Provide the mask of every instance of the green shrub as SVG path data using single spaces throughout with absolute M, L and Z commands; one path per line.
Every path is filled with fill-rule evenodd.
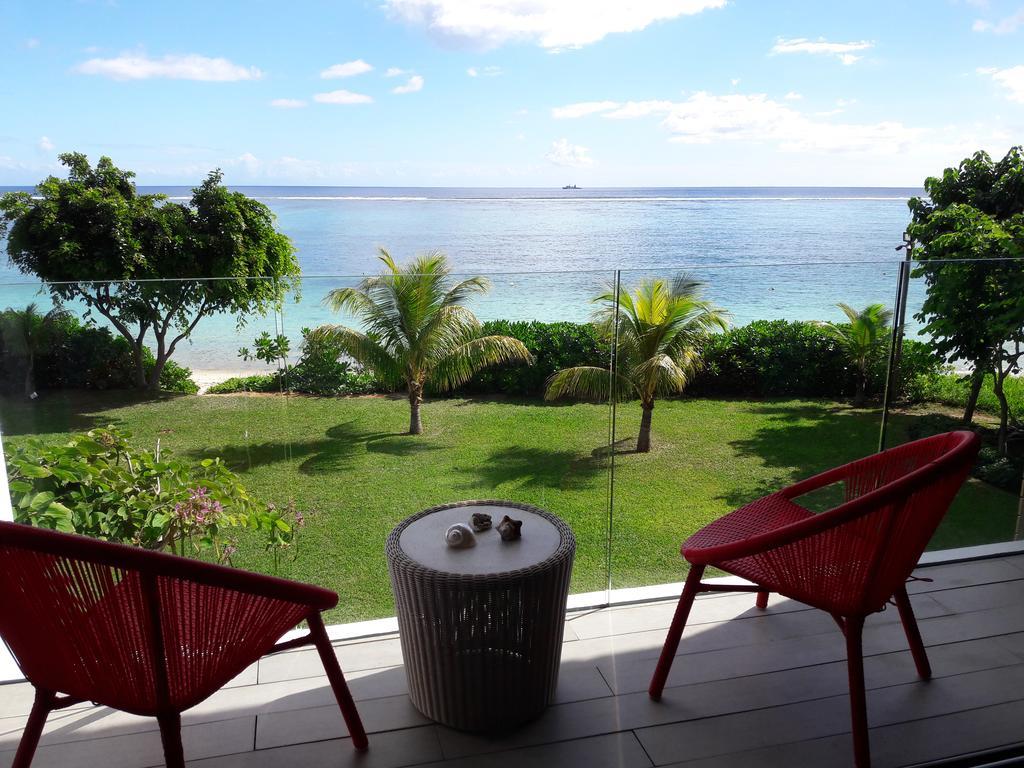
M 242 392 L 281 392 L 281 383 L 279 375 L 275 372 L 271 374 L 259 374 L 241 377 L 232 377 L 207 388 L 206 393 L 211 394 L 228 394 Z
M 207 392 L 213 394 L 224 394 L 240 392 L 292 392 L 325 396 L 352 395 L 368 394 L 381 391 L 381 387 L 372 374 L 366 372 L 349 362 L 340 360 L 341 350 L 331 340 L 312 336 L 308 328 L 303 328 L 302 354 L 298 363 L 282 371 L 243 377 L 233 377 L 208 388 Z M 269 335 L 263 335 L 276 344 L 274 354 L 282 348 L 279 341 L 269 339 Z M 256 345 L 257 350 L 267 345 L 257 338 Z M 251 359 L 247 349 L 243 348 L 243 358 Z
M 950 372 L 943 372 L 926 378 L 923 382 L 923 399 L 959 408 L 965 408 L 970 384 L 966 377 Z M 1010 377 L 1004 381 L 1004 392 L 1007 398 L 1011 418 L 1020 421 L 1024 420 L 1024 379 Z M 986 375 L 978 399 L 977 410 L 998 416 L 1000 410 L 999 403 L 993 391 L 993 379 L 991 375 Z
M 465 393 L 498 393 L 512 395 L 541 397 L 544 393 L 546 381 L 554 373 L 563 368 L 581 365 L 608 367 L 610 358 L 610 346 L 600 338 L 592 325 L 568 322 L 545 323 L 537 321 L 516 321 L 496 320 L 483 323 L 482 335 L 503 335 L 515 338 L 522 342 L 534 358 L 534 365 L 512 364 L 491 367 L 480 372 L 459 391 Z
M 302 518 L 289 506 L 284 512 L 271 505 L 262 505 L 247 494 L 238 477 L 218 458 L 190 464 L 171 458 L 167 450 L 137 450 L 129 444 L 130 435 L 108 427 L 74 435 L 60 445 L 47 445 L 36 439 L 17 447 L 8 458 L 9 485 L 16 521 L 152 549 L 169 549 L 180 554 L 210 553 L 220 561 L 229 561 L 234 547 L 221 539 L 226 528 L 245 528 L 264 535 L 267 551 L 280 551 L 292 545 Z
M 76 316 L 68 314 L 59 320 L 59 332 L 50 348 L 38 355 L 35 364 L 35 380 L 37 389 L 126 389 L 135 387 L 135 369 L 130 346 L 123 337 L 115 335 L 108 329 L 82 323 Z M 0 336 L 0 391 L 21 392 L 25 360 L 5 349 Z M 171 360 L 167 362 L 160 378 L 161 390 L 186 393 L 198 393 L 198 387 L 191 378 L 192 372 Z M 151 352 L 147 347 L 144 360 L 147 372 L 151 371 L 155 361 Z
M 855 371 L 834 338 L 813 322 L 774 320 L 753 322 L 710 337 L 702 349 L 703 366 L 687 389 L 691 394 L 709 396 L 758 396 L 846 397 L 852 395 L 856 389 Z M 898 397 L 905 399 L 919 399 L 922 394 L 921 377 L 939 372 L 941 364 L 923 343 L 912 340 L 904 340 Z M 884 391 L 889 349 L 887 342 L 878 344 L 869 363 L 868 395 L 879 398 Z

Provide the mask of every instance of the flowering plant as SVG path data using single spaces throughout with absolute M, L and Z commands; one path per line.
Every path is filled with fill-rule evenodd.
M 237 549 L 236 541 L 223 539 L 225 528 L 248 529 L 263 537 L 266 549 L 276 555 L 293 545 L 304 520 L 291 501 L 282 509 L 273 504 L 262 504 L 252 498 L 220 458 L 205 459 L 193 465 L 174 459 L 157 443 L 154 451 L 134 449 L 129 442 L 130 435 L 111 427 L 74 435 L 63 445 L 47 445 L 35 439 L 17 448 L 8 459 L 9 482 L 16 521 L 154 549 L 167 549 L 183 555 L 188 552 L 212 555 L 218 562 L 229 562 Z

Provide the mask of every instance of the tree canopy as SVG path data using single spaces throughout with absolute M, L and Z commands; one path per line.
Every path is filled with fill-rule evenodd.
M 1001 442 L 1004 446 L 1009 412 L 1001 393 L 1004 379 L 1019 368 L 1024 331 L 1024 248 L 1024 148 L 1016 146 L 997 162 L 981 151 L 962 161 L 957 168 L 947 168 L 941 177 L 929 177 L 924 184 L 928 198 L 913 197 L 908 203 L 913 217 L 907 232 L 917 244 L 915 277 L 924 278 L 928 293 L 916 318 L 923 323 L 922 333 L 928 336 L 932 347 L 950 363 L 968 363 L 973 371 L 972 395 L 964 416 L 969 423 L 985 372 L 993 374 L 995 391 L 1002 403 Z
M 299 268 L 290 239 L 275 229 L 274 215 L 265 205 L 224 187 L 221 171 L 212 171 L 187 202 L 170 201 L 163 195 L 138 193 L 132 172 L 119 169 L 105 156 L 93 168 L 83 153 L 65 153 L 59 159 L 68 169 L 67 178 L 48 177 L 39 184 L 34 195 L 21 192 L 9 193 L 0 198 L 0 234 L 7 234 L 9 259 L 22 271 L 41 278 L 57 301 L 81 300 L 89 310 L 103 316 L 132 346 L 136 356 L 137 384 L 157 388 L 161 371 L 181 340 L 188 338 L 202 318 L 217 313 L 233 313 L 244 323 L 247 315 L 263 313 L 272 308 L 297 281 Z M 147 379 L 143 363 L 143 350 L 152 333 L 156 362 Z

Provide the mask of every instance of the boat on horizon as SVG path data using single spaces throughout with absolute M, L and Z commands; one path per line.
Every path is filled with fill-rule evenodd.
M 580 188 L 576 185 L 574 184 L 572 185 L 566 185 L 561 188 L 564 190 L 576 190 Z

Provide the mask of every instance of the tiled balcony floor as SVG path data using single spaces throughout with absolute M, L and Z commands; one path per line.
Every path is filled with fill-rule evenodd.
M 671 601 L 573 614 L 568 619 L 557 702 L 539 720 L 499 740 L 457 732 L 428 722 L 409 702 L 397 636 L 338 644 L 338 654 L 370 735 L 370 752 L 358 755 L 352 749 L 314 651 L 302 650 L 266 658 L 208 701 L 183 715 L 185 754 L 196 768 L 451 766 L 542 766 L 603 768 L 642 766 L 839 766 L 851 764 L 844 643 L 830 616 L 776 596 L 765 613 L 753 609 L 753 595 L 733 594 L 699 597 L 661 704 L 648 700 L 646 687 L 675 605 Z M 865 633 L 866 669 L 874 765 L 903 766 L 1024 742 L 1024 555 L 921 568 L 917 574 L 934 580 L 911 582 L 912 599 L 936 676 L 931 682 L 918 682 L 895 609 L 870 617 Z M 157 722 L 87 705 L 51 714 L 34 766 L 73 766 L 77 768 L 138 768 L 163 765 Z M 0 686 L 0 766 L 9 766 L 31 704 L 31 689 L 25 684 Z

